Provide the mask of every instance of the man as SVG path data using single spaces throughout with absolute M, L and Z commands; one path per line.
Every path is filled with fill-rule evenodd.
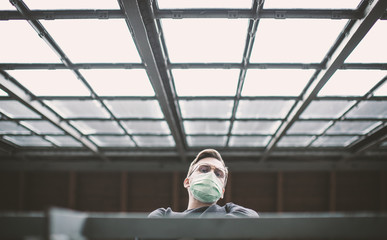
M 213 149 L 207 149 L 200 152 L 192 162 L 190 165 L 187 176 L 184 181 L 184 186 L 187 190 L 189 195 L 189 200 L 187 209 L 183 212 L 175 212 L 170 208 L 159 208 L 150 213 L 148 217 L 174 217 L 197 216 L 209 216 L 213 215 L 227 217 L 259 217 L 258 213 L 253 210 L 232 203 L 228 203 L 224 206 L 220 206 L 216 204 L 219 199 L 223 198 L 228 175 L 228 170 L 219 152 Z

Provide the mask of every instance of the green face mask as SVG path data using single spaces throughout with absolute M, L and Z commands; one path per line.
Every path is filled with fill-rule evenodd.
M 222 195 L 222 189 L 223 189 L 221 181 L 212 173 L 214 172 L 207 172 L 209 173 L 204 173 L 196 175 L 193 179 L 190 185 L 190 190 L 194 198 L 204 203 L 213 203 L 220 199 Z

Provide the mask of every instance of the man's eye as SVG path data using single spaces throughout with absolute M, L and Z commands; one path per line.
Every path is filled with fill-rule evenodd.
M 206 167 L 202 167 L 198 170 L 202 173 L 205 173 L 209 172 L 209 169 Z
M 223 174 L 221 172 L 217 171 L 215 171 L 215 175 L 220 178 L 223 178 Z

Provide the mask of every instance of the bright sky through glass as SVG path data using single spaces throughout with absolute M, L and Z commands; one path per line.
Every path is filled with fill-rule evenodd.
M 374 96 L 387 96 L 387 81 L 385 81 L 384 84 L 383 84 L 377 89 L 376 90 L 374 93 Z
M 1 89 L 0 90 L 0 96 L 8 96 L 8 94 L 4 91 Z
M 272 19 L 261 19 L 258 28 L 250 60 L 251 63 L 270 62 L 284 62 L 316 63 L 320 63 L 343 29 L 347 20 L 313 19 L 288 19 L 284 20 Z
M 252 4 L 252 0 L 198 0 L 157 0 L 158 5 L 160 9 L 168 9 L 197 8 L 251 8 Z
M 162 25 L 166 44 L 171 63 L 188 62 L 241 62 L 247 34 L 248 20 L 244 19 L 162 19 Z
M 347 63 L 387 63 L 387 47 L 386 43 L 387 21 L 385 20 L 378 20 L 359 44 L 345 61 Z
M 89 0 L 64 0 L 66 1 L 60 0 L 26 0 L 25 2 L 27 5 L 31 10 L 58 9 L 64 9 L 62 10 L 69 9 L 120 9 L 119 5 L 117 0 L 105 0 L 101 1 Z
M 255 69 L 249 69 L 247 72 L 245 81 L 242 92 L 242 96 L 296 96 L 300 95 L 302 91 L 305 87 L 315 70 L 282 69 L 271 69 L 267 70 Z
M 60 58 L 50 48 L 44 41 L 43 39 L 39 37 L 37 32 L 29 25 L 27 21 L 21 20 L 16 21 L 0 21 L 0 32 L 2 32 L 1 38 L 0 51 L 0 63 L 60 63 Z
M 154 96 L 155 94 L 151 85 L 147 74 L 144 69 L 94 69 L 90 70 L 81 70 L 82 75 L 83 75 L 91 86 L 94 91 L 100 96 Z
M 87 88 L 81 81 L 77 79 L 75 74 L 70 70 L 66 70 L 20 70 L 6 71 L 11 75 L 19 82 L 25 87 L 31 91 L 34 95 L 39 96 L 89 96 L 90 92 Z
M 349 8 L 352 9 L 356 8 L 360 2 L 360 0 L 326 0 L 322 1 L 312 0 L 266 0 L 264 4 L 264 8 L 312 8 L 339 9 L 337 8 L 345 9 Z
M 70 59 L 74 63 L 83 63 L 87 62 L 94 63 L 102 62 L 133 63 L 137 63 L 142 62 L 140 58 L 126 23 L 124 19 L 111 19 L 107 20 L 93 19 L 83 19 L 79 20 L 67 20 L 41 21 L 42 23 L 49 33 L 61 47 L 64 52 Z
M 362 96 L 366 94 L 370 89 L 386 75 L 387 71 L 371 70 L 338 70 L 330 79 L 321 90 L 318 95 L 321 96 Z
M 178 96 L 232 96 L 236 94 L 237 82 L 238 84 L 239 70 L 237 69 L 192 69 L 188 70 L 184 69 L 175 69 L 172 71 L 173 75 L 176 89 Z
M 0 1 L 0 11 L 5 10 L 13 10 L 15 11 L 16 9 L 10 2 L 9 0 L 5 1 L 5 0 L 4 1 Z

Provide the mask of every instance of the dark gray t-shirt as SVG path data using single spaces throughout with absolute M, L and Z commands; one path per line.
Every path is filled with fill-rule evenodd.
M 212 205 L 208 207 L 202 207 L 194 209 L 186 210 L 183 212 L 175 212 L 170 208 L 164 209 L 166 208 L 160 208 L 155 210 L 147 216 L 151 218 L 164 217 L 188 217 L 195 216 L 202 217 L 209 216 L 232 217 L 259 217 L 258 213 L 251 209 L 246 208 L 230 202 L 223 206 L 220 206 L 216 204 Z

